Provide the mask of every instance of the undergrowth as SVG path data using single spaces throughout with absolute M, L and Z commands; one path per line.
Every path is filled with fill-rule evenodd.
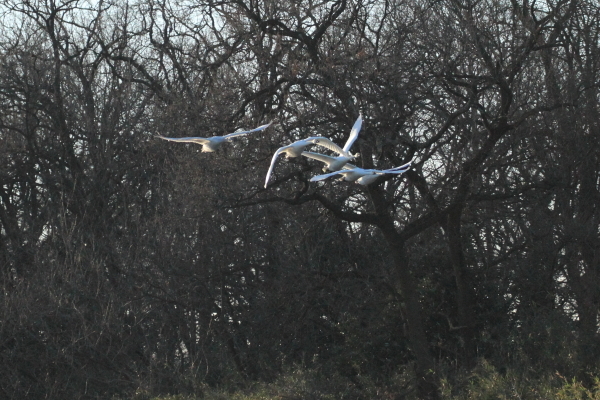
M 205 385 L 194 395 L 169 395 L 154 397 L 139 393 L 128 400 L 328 400 L 397 399 L 416 400 L 416 396 L 412 383 L 412 374 L 404 370 L 382 383 L 376 383 L 369 379 L 358 376 L 351 379 L 337 375 L 327 377 L 317 371 L 297 369 L 284 374 L 272 383 L 255 383 L 243 388 L 211 388 Z M 577 379 L 564 377 L 557 373 L 538 376 L 534 373 L 523 373 L 510 370 L 500 372 L 489 363 L 483 361 L 472 371 L 459 378 L 449 379 L 441 379 L 441 399 L 449 400 L 600 400 L 600 376 L 590 377 L 591 384 L 585 385 Z

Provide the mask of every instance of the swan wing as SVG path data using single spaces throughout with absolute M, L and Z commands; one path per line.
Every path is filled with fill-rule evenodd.
M 348 153 L 350 149 L 357 138 L 362 126 L 362 114 L 359 114 L 359 116 L 355 122 L 351 130 L 350 135 L 347 141 L 344 146 L 343 150 Z
M 370 174 L 377 175 L 383 175 L 387 173 L 392 170 L 382 170 L 370 169 L 366 169 L 365 171 L 365 175 L 372 175 Z
M 313 137 L 306 139 L 306 140 L 316 145 L 318 145 L 324 147 L 341 155 L 351 157 L 351 155 L 336 144 L 330 140 L 324 137 Z
M 385 170 L 382 170 L 382 172 L 387 173 L 403 173 L 407 171 L 411 167 L 412 161 L 409 162 L 401 166 Z
M 205 144 L 210 142 L 210 140 L 205 138 L 199 137 L 190 137 L 176 138 L 166 137 L 159 135 L 156 136 L 161 139 L 165 140 L 178 142 L 191 143 Z
M 376 171 L 377 174 L 401 174 L 406 172 L 409 168 L 406 168 L 402 169 L 390 169 L 386 170 Z
M 409 169 L 407 168 L 408 169 L 398 170 L 386 170 L 382 171 L 381 170 L 382 174 L 400 174 L 404 173 Z
M 345 171 L 337 171 L 329 173 L 328 173 L 315 176 L 310 179 L 311 182 L 314 182 L 323 180 L 335 175 L 341 174 Z M 348 172 L 347 170 L 344 172 Z
M 251 130 L 231 133 L 224 136 L 223 137 L 228 140 L 235 137 L 244 135 L 258 131 L 264 130 L 272 124 L 272 122 L 268 122 L 270 123 L 263 125 Z
M 274 153 L 274 154 L 273 158 L 272 158 L 270 166 L 266 176 L 264 188 L 265 187 L 266 189 L 271 175 L 278 156 L 290 146 L 285 146 L 280 148 Z

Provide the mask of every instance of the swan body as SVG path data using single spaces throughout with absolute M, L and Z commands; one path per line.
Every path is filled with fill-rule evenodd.
M 311 137 L 294 142 L 289 145 L 281 147 L 274 153 L 265 181 L 265 189 L 267 186 L 277 159 L 279 155 L 283 153 L 288 157 L 299 157 L 307 147 L 314 145 L 318 145 L 326 148 L 352 160 L 355 157 L 330 140 L 324 137 Z
M 401 174 L 407 171 L 411 167 L 411 162 L 410 162 L 401 166 L 385 170 L 367 169 L 358 168 L 358 167 L 340 170 L 316 176 L 309 180 L 313 182 L 323 180 L 335 175 L 342 175 L 344 180 L 357 183 L 363 185 L 368 185 L 374 182 L 379 176 L 387 174 Z
M 174 138 L 157 135 L 160 138 L 165 140 L 178 142 L 189 143 L 197 143 L 202 145 L 202 152 L 213 152 L 220 148 L 223 143 L 229 141 L 236 137 L 263 130 L 272 125 L 269 123 L 248 131 L 243 131 L 231 133 L 223 136 L 215 136 L 206 138 L 200 137 L 192 137 Z

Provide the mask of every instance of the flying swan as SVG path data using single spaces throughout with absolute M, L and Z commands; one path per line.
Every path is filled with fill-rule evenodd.
M 207 138 L 199 137 L 190 137 L 176 138 L 166 137 L 159 135 L 156 136 L 165 140 L 178 142 L 189 143 L 197 143 L 202 145 L 202 152 L 213 152 L 220 148 L 223 143 L 227 141 L 232 141 L 233 138 L 255 132 L 263 130 L 270 126 L 271 122 L 267 124 L 248 131 L 243 131 L 231 133 L 223 136 L 215 136 Z
M 350 161 L 358 156 L 358 153 L 354 155 L 350 155 L 349 151 L 356 140 L 361 129 L 362 123 L 362 113 L 360 113 L 351 130 L 349 138 L 343 148 L 344 152 L 348 153 L 348 155 L 342 154 L 336 157 L 312 152 L 305 151 L 301 153 L 303 156 L 320 161 L 326 164 L 322 171 L 337 171 L 341 169 Z
M 310 179 L 311 182 L 321 181 L 335 175 L 343 175 L 344 180 L 352 182 L 356 181 L 358 183 L 362 185 L 368 185 L 374 182 L 379 176 L 387 174 L 401 174 L 405 172 L 410 168 L 412 161 L 401 166 L 385 170 L 368 169 L 364 169 L 356 167 L 351 169 L 346 169 L 316 176 Z
M 297 141 L 289 145 L 280 148 L 275 152 L 265 179 L 265 189 L 267 186 L 278 156 L 282 153 L 285 153 L 288 158 L 300 156 L 307 147 L 314 145 L 319 145 L 346 157 L 347 157 L 351 160 L 355 158 L 355 157 L 330 140 L 324 137 L 311 137 Z

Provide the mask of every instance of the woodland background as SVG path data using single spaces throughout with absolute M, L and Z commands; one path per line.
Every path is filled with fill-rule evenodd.
M 0 397 L 9 399 L 146 398 L 175 394 L 201 396 L 213 388 L 245 388 L 301 373 L 310 374 L 337 398 L 433 398 L 459 394 L 482 367 L 493 375 L 578 382 L 590 389 L 599 368 L 600 248 L 600 5 L 594 0 L 344 0 L 329 1 L 185 0 L 86 1 L 78 0 L 0 0 Z M 354 147 L 361 167 L 390 168 L 414 159 L 412 170 L 397 178 L 383 178 L 369 187 L 339 181 L 308 182 L 323 166 L 309 159 L 280 160 L 269 189 L 262 186 L 274 150 L 306 136 L 325 136 L 343 145 L 360 110 L 364 115 L 363 129 Z M 154 136 L 213 136 L 274 121 L 270 129 L 239 140 L 216 153 L 200 153 L 200 146 L 164 142 Z

